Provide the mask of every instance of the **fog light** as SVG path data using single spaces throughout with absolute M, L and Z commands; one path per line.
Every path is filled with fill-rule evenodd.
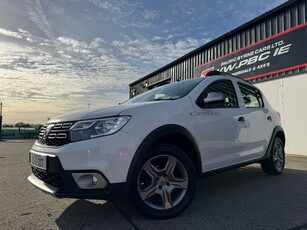
M 92 176 L 92 181 L 94 185 L 96 185 L 98 181 L 98 178 L 96 176 Z
M 107 187 L 108 183 L 104 177 L 100 174 L 95 172 L 86 172 L 82 173 L 72 173 L 72 175 L 75 181 L 79 188 L 84 189 L 103 189 Z

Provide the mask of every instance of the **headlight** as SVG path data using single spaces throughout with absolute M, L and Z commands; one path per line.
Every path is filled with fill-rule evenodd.
M 72 142 L 89 139 L 113 134 L 120 130 L 129 120 L 132 117 L 128 116 L 120 116 L 116 117 L 106 118 L 101 119 L 91 120 L 80 121 L 76 123 L 71 127 L 70 132 L 70 137 Z

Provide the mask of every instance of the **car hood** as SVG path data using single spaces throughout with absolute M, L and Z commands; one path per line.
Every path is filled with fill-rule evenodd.
M 141 103 L 123 104 L 115 106 L 105 108 L 95 109 L 90 109 L 77 111 L 57 116 L 48 121 L 48 123 L 53 123 L 66 122 L 84 120 L 95 119 L 99 118 L 116 116 L 125 111 L 133 108 L 143 106 L 146 104 L 158 103 L 160 102 L 144 102 L 146 103 Z

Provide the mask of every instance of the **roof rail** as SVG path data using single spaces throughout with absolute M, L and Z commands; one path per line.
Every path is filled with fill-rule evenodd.
M 216 70 L 211 70 L 213 71 L 209 71 L 205 76 L 207 76 L 220 75 L 224 76 L 237 77 L 235 76 L 225 72 L 223 72 Z
M 211 71 L 210 71 L 204 76 L 208 77 L 209 76 L 220 75 L 228 77 L 232 77 L 237 78 L 246 82 L 250 83 L 251 82 L 247 81 L 244 79 L 237 76 L 235 76 L 231 74 L 228 73 L 215 70 Z

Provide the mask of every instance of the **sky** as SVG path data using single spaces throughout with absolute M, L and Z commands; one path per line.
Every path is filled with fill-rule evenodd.
M 259 0 L 255 1 L 237 0 L 150 0 L 17 0 L 0 0 L 0 101 L 3 105 L 3 123 L 10 124 L 21 122 L 36 124 L 45 124 L 48 118 L 72 111 L 85 109 L 107 107 L 129 99 L 129 84 L 138 79 L 162 67 L 189 52 L 226 33 L 285 2 L 285 0 Z

